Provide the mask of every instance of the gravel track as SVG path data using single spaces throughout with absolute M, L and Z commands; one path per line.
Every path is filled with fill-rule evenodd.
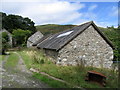
M 49 86 L 37 79 L 31 76 L 33 75 L 32 72 L 29 71 L 26 67 L 26 65 L 25 65 L 23 60 L 19 53 L 15 52 L 14 52 L 19 58 L 18 64 L 17 64 L 15 68 L 5 68 L 5 63 L 6 63 L 9 56 L 10 55 L 6 56 L 5 60 L 2 61 L 2 66 L 0 65 L 1 72 L 0 74 L 2 74 L 2 87 L 5 88 L 49 88 Z

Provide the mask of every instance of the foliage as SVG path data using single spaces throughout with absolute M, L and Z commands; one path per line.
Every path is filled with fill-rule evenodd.
M 40 72 L 44 72 L 50 75 L 63 80 L 66 81 L 71 84 L 71 87 L 76 86 L 80 86 L 86 88 L 98 88 L 102 87 L 94 83 L 89 83 L 85 81 L 85 77 L 87 73 L 87 71 L 94 70 L 98 72 L 102 73 L 107 76 L 107 86 L 105 87 L 113 88 L 117 88 L 117 80 L 118 76 L 116 72 L 109 70 L 105 69 L 101 69 L 90 67 L 80 67 L 80 65 L 78 66 L 58 66 L 51 62 L 51 60 L 47 57 L 43 55 L 42 51 L 38 51 L 36 52 L 35 50 L 35 53 L 38 53 L 39 57 L 43 57 L 44 61 L 44 64 L 34 63 L 32 57 L 31 59 L 33 52 L 34 54 L 34 50 L 24 50 L 19 52 L 25 62 L 26 65 L 30 68 L 34 68 L 40 71 Z M 43 82 L 52 83 L 54 84 L 54 82 L 52 82 L 52 79 L 50 82 L 46 80 L 43 80 L 47 78 L 40 75 L 36 75 L 35 73 L 35 77 L 40 78 L 38 79 L 45 81 Z
M 109 38 L 115 48 L 114 53 L 114 60 L 117 61 L 119 60 L 120 62 L 120 32 L 119 28 L 110 27 L 108 28 L 104 28 L 104 30 L 100 28 L 105 35 Z
M 9 37 L 7 33 L 6 32 L 2 32 L 0 35 L 0 36 L 2 39 L 2 45 L 1 43 L 0 48 L 1 54 L 5 54 L 5 51 L 8 50 L 6 49 L 10 47 L 10 46 L 8 42 L 9 42 Z
M 9 41 L 9 37 L 7 33 L 8 32 L 2 32 L 2 39 L 3 37 L 6 41 L 7 43 Z
M 2 28 L 4 28 L 10 32 L 12 33 L 13 31 L 13 29 L 18 29 L 29 30 L 33 33 L 36 32 L 36 28 L 35 28 L 33 20 L 32 22 L 31 19 L 27 18 L 22 18 L 24 17 L 16 15 L 13 15 L 9 14 L 11 15 L 6 15 L 6 13 L 4 13 L 0 12 L 1 15 L 2 13 Z
M 17 30 L 13 30 L 12 35 L 13 33 L 13 37 L 16 41 L 17 45 L 21 45 L 26 43 L 27 39 L 31 34 L 32 33 L 28 30 L 16 29 Z

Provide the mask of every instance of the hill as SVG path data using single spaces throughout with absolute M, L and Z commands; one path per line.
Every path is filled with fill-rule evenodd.
M 46 25 L 40 25 L 36 26 L 36 29 L 42 32 L 44 35 L 57 33 L 58 32 L 63 31 L 67 29 L 69 29 L 77 25 L 62 25 L 52 24 L 48 24 Z

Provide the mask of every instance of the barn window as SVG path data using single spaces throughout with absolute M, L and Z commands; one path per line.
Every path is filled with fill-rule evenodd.
M 72 33 L 74 31 L 68 31 L 70 32 L 66 32 L 61 34 L 57 36 L 57 38 L 61 37 L 66 36 Z

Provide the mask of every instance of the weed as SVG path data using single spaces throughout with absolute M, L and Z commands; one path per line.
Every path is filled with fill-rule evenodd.
M 79 65 L 77 66 L 59 66 L 52 63 L 53 62 L 48 59 L 50 58 L 45 57 L 45 56 L 42 51 L 36 51 L 32 50 L 26 51 L 28 50 L 24 51 L 25 52 L 20 54 L 22 55 L 26 63 L 26 65 L 41 71 L 42 72 L 44 72 L 50 75 L 63 80 L 66 81 L 71 84 L 75 86 L 80 86 L 84 88 L 100 88 L 102 87 L 97 84 L 88 82 L 85 81 L 85 77 L 88 71 L 89 71 L 93 70 L 101 73 L 107 76 L 107 81 L 106 79 L 107 84 L 106 87 L 109 88 L 107 87 L 113 88 L 117 88 L 118 84 L 117 86 L 117 77 L 118 79 L 117 74 L 119 74 L 113 71 L 109 70 L 102 68 L 104 69 L 100 69 L 92 67 L 87 67 Z M 59 85 L 57 86 L 53 80 L 49 81 L 46 77 L 39 75 L 36 76 L 36 77 L 41 79 L 42 78 L 44 82 L 48 83 L 49 84 L 53 84 L 50 86 L 55 87 L 54 85 L 56 85 L 56 87 L 62 87 L 62 85 Z M 39 62 L 37 63 L 33 63 L 32 57 L 34 57 L 30 54 L 33 54 L 34 52 L 36 56 L 36 60 L 38 59 Z M 56 83 L 58 84 L 59 82 L 57 81 Z

